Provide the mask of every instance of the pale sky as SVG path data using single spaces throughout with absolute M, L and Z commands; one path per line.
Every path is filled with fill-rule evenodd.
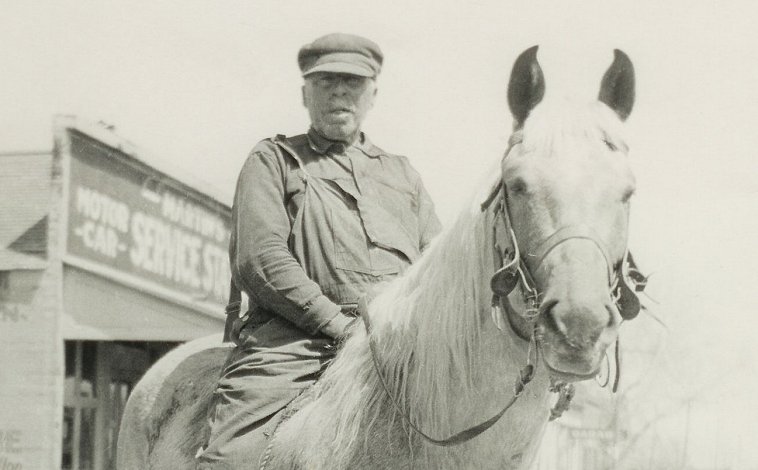
M 653 309 L 670 326 L 665 341 L 681 355 L 682 372 L 677 381 L 684 391 L 725 369 L 731 371 L 723 380 L 730 390 L 757 389 L 756 304 L 757 166 L 754 159 L 758 141 L 754 111 L 758 104 L 758 41 L 754 32 L 758 9 L 751 1 L 517 2 L 490 0 L 462 2 L 420 1 L 367 2 L 354 0 L 290 1 L 36 2 L 4 1 L 0 25 L 0 151 L 51 149 L 50 123 L 55 112 L 114 125 L 118 134 L 184 173 L 218 188 L 230 196 L 240 166 L 254 142 L 277 133 L 296 134 L 307 129 L 307 115 L 300 98 L 301 81 L 295 59 L 298 48 L 321 34 L 336 31 L 359 33 L 376 40 L 386 55 L 376 106 L 364 126 L 373 141 L 390 152 L 408 155 L 421 174 L 444 222 L 449 223 L 505 148 L 511 123 L 505 92 L 512 62 L 522 50 L 538 43 L 549 92 L 568 90 L 586 100 L 595 98 L 602 73 L 612 60 L 612 48 L 624 49 L 636 65 L 638 99 L 628 123 L 630 152 L 639 187 L 633 203 L 631 246 L 645 270 L 655 272 L 650 290 L 660 303 Z M 758 402 L 750 392 L 717 400 L 707 398 L 693 404 L 694 423 L 701 423 L 690 449 L 711 460 L 715 432 L 735 446 L 733 436 L 758 438 Z M 743 449 L 740 463 L 758 463 L 758 454 Z M 650 321 L 636 327 L 656 328 Z

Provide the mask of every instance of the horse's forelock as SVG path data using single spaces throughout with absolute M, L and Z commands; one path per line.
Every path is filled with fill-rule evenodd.
M 537 153 L 548 156 L 552 154 L 551 150 L 555 145 L 569 140 L 590 141 L 598 142 L 605 140 L 617 143 L 620 148 L 626 148 L 626 138 L 623 123 L 613 111 L 604 104 L 598 101 L 590 103 L 578 103 L 564 98 L 548 100 L 533 110 L 523 127 L 523 145 L 527 148 L 535 149 Z

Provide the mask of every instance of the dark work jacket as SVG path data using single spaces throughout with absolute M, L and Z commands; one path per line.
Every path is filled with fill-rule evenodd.
M 363 134 L 357 143 L 350 147 L 327 140 L 311 129 L 308 134 L 287 138 L 282 136 L 261 141 L 253 150 L 242 168 L 237 185 L 232 213 L 230 255 L 233 283 L 249 296 L 253 318 L 259 312 L 281 316 L 309 334 L 315 334 L 340 311 L 340 305 L 352 303 L 378 283 L 394 278 L 412 263 L 441 228 L 431 200 L 418 175 L 405 157 L 390 154 L 375 146 Z

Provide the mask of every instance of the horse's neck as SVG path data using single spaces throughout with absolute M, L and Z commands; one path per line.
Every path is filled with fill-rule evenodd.
M 380 315 L 376 340 L 384 353 L 379 360 L 390 366 L 386 370 L 394 381 L 393 393 L 409 411 L 413 420 L 440 435 L 449 435 L 482 420 L 483 413 L 494 412 L 506 399 L 502 397 L 511 391 L 521 368 L 525 365 L 528 346 L 509 331 L 500 331 L 491 317 L 489 279 L 493 271 L 491 230 L 492 214 L 468 214 L 437 242 L 419 265 L 414 266 L 403 281 L 391 287 L 391 291 L 376 301 L 370 314 Z

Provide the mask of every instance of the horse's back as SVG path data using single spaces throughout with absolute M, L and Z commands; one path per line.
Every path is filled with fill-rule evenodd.
M 119 432 L 117 462 L 118 470 L 136 470 L 172 468 L 194 468 L 192 461 L 196 452 L 207 437 L 207 410 L 224 362 L 231 346 L 222 343 L 220 334 L 194 340 L 178 347 L 167 354 L 152 366 L 134 388 L 126 405 Z

